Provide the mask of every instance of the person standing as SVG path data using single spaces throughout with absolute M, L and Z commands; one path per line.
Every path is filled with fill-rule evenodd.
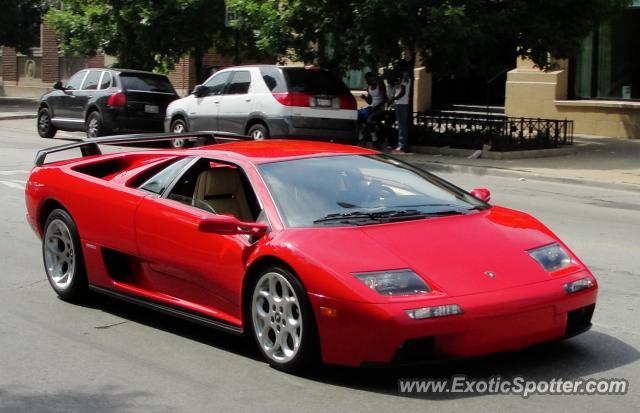
M 404 73 L 390 100 L 394 105 L 396 118 L 398 125 L 398 146 L 393 151 L 393 153 L 402 154 L 407 153 L 409 149 L 408 138 L 410 115 L 409 110 L 409 98 L 411 83 L 410 77 L 408 73 Z

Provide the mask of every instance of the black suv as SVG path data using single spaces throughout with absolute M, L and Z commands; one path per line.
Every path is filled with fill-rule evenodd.
M 44 138 L 52 138 L 58 130 L 77 131 L 86 131 L 87 137 L 91 138 L 113 133 L 156 131 L 162 131 L 167 105 L 179 97 L 166 76 L 149 72 L 121 69 L 90 69 L 82 70 L 76 73 L 64 84 L 57 82 L 54 86 L 54 90 L 43 95 L 39 103 L 37 126 L 39 135 Z

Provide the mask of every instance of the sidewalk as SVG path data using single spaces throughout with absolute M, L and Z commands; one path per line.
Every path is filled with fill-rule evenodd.
M 37 114 L 36 115 L 38 100 L 25 98 L 4 97 L 0 97 L 0 120 L 15 119 L 27 119 L 36 118 Z
M 404 161 L 436 171 L 462 172 L 483 175 L 505 176 L 588 185 L 607 188 L 640 191 L 640 140 L 585 136 L 574 138 L 575 153 L 567 156 L 529 159 L 504 160 L 479 159 L 470 159 L 463 157 L 417 154 L 407 154 L 400 157 Z
M 505 160 L 496 160 L 479 158 L 474 159 L 458 156 L 431 155 L 414 153 L 405 155 L 399 155 L 398 158 L 415 165 L 436 172 L 440 171 L 511 177 L 595 186 L 612 189 L 630 190 L 640 192 L 640 140 L 586 136 L 574 138 L 575 153 L 569 155 L 540 158 Z M 38 100 L 0 97 L 0 120 L 35 118 Z

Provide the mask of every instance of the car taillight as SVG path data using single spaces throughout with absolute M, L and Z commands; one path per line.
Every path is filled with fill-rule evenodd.
M 357 105 L 356 100 L 354 96 L 349 94 L 350 95 L 344 95 L 339 97 L 340 101 L 340 108 L 343 109 L 351 110 L 355 110 L 357 109 Z
M 307 94 L 298 92 L 291 92 L 289 93 L 273 93 L 274 98 L 281 104 L 285 106 L 310 107 L 311 96 Z
M 107 105 L 111 107 L 121 107 L 125 106 L 126 102 L 126 95 L 123 93 L 117 93 L 110 95 L 107 102 Z

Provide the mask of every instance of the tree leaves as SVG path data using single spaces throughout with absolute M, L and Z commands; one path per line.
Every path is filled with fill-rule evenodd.
M 514 55 L 530 58 L 539 66 L 546 69 L 551 67 L 550 54 L 558 58 L 568 57 L 576 52 L 582 39 L 593 29 L 598 21 L 614 14 L 630 3 L 628 0 L 345 0 L 227 0 L 228 5 L 241 15 L 244 27 L 254 31 L 259 47 L 269 53 L 287 58 L 343 70 L 364 67 L 385 67 L 396 64 L 416 52 L 422 57 L 423 62 L 436 76 L 449 73 L 475 72 L 490 77 L 506 64 L 500 60 L 504 50 L 512 50 Z
M 23 53 L 28 54 L 30 47 L 38 47 L 40 20 L 41 13 L 45 10 L 47 5 L 46 1 L 40 0 L 0 0 L 0 33 L 0 45 L 12 47 Z

